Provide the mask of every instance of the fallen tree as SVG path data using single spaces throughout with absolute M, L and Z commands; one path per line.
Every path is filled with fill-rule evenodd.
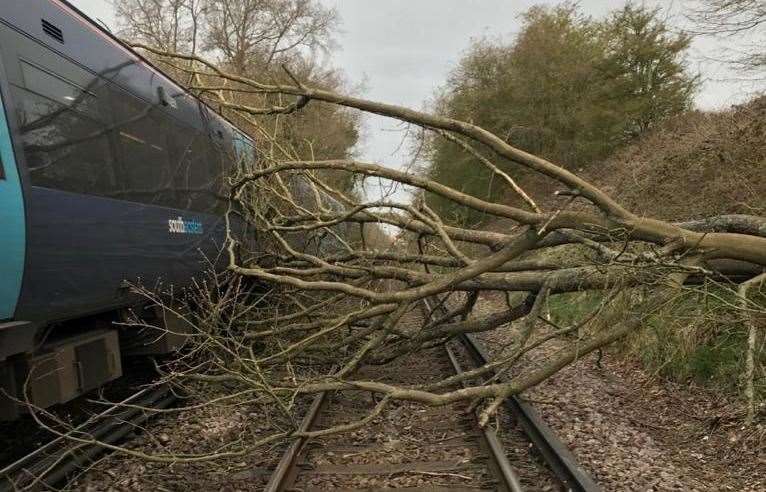
M 765 218 L 738 214 L 679 224 L 635 215 L 597 187 L 553 163 L 512 146 L 502 138 L 470 123 L 308 87 L 294 77 L 292 85 L 272 85 L 226 72 L 207 60 L 137 45 L 195 81 L 191 89 L 226 112 L 235 112 L 253 125 L 260 158 L 253 166 L 242 166 L 230 180 L 226 274 L 217 273 L 184 299 L 171 301 L 160 293 L 139 289 L 147 298 L 185 320 L 193 331 L 187 354 L 163 367 L 165 382 L 199 392 L 198 384 L 228 385 L 230 395 L 203 404 L 267 403 L 294 425 L 297 397 L 333 390 L 366 391 L 380 395 L 379 413 L 394 399 L 439 406 L 467 400 L 482 407 L 482 423 L 488 423 L 504 399 L 530 388 L 578 360 L 641 329 L 646 316 L 686 295 L 690 285 L 712 284 L 738 298 L 730 307 L 743 315 L 749 343 L 742 348 L 747 367 L 748 421 L 754 421 L 758 408 L 752 381 L 762 376 L 762 335 L 756 327 L 766 312 L 759 293 L 766 264 Z M 272 130 L 259 126 L 258 116 L 280 114 L 288 117 L 310 104 L 330 104 L 394 118 L 434 133 L 473 154 L 528 206 L 519 208 L 469 195 L 418 174 L 349 159 L 319 161 L 299 156 L 282 146 Z M 396 386 L 354 377 L 362 365 L 394 363 L 397 358 L 450 342 L 461 334 L 507 329 L 513 336 L 511 356 L 425 387 Z M 397 202 L 389 197 L 366 199 L 332 187 L 322 176 L 327 171 L 385 180 L 414 189 L 411 202 Z M 548 298 L 555 293 L 602 290 L 602 300 L 591 312 L 571 325 L 559 326 L 542 315 Z M 430 193 L 513 225 L 498 233 L 450 224 L 428 207 L 425 195 Z M 561 205 L 546 211 L 508 175 L 492 163 L 501 158 L 548 177 Z M 555 340 L 566 345 L 541 364 L 521 370 L 516 365 L 521 358 Z M 294 427 L 251 444 L 249 448 L 300 435 L 345 431 L 365 424 L 366 419 L 337 428 L 298 434 Z M 505 296 L 505 309 L 485 315 L 473 312 L 484 293 L 499 292 Z M 236 234 L 241 220 L 254 225 L 260 233 L 256 249 Z M 179 462 L 228 457 L 232 451 L 201 456 L 142 456 L 151 459 Z M 433 299 L 446 310 L 421 313 L 424 299 Z M 244 279 L 255 280 L 268 294 L 254 295 Z M 259 106 L 241 103 L 240 94 L 259 95 Z M 500 370 L 506 377 L 476 380 Z M 378 230 L 377 241 L 369 242 L 369 228 Z M 400 321 L 416 317 L 417 325 Z M 380 241 L 384 228 L 390 240 Z M 454 390 L 458 382 L 470 383 Z

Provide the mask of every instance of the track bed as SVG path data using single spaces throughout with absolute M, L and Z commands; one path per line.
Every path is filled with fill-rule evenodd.
M 272 482 L 273 490 L 323 491 L 328 490 L 384 490 L 388 489 L 465 491 L 488 490 L 510 490 L 500 470 L 498 459 L 503 460 L 507 454 L 513 457 L 511 467 L 520 469 L 520 477 L 524 490 L 559 490 L 555 477 L 540 463 L 534 459 L 529 443 L 519 431 L 511 429 L 504 433 L 504 444 L 510 447 L 510 453 L 501 452 L 499 457 L 495 456 L 473 413 L 466 404 L 438 407 L 428 407 L 416 403 L 396 401 L 381 415 L 368 424 L 350 433 L 316 438 L 308 442 L 281 483 Z M 440 347 L 381 366 L 367 366 L 356 374 L 355 378 L 401 385 L 425 385 L 455 373 L 445 348 Z M 369 393 L 342 391 L 328 394 L 311 429 L 323 429 L 352 422 L 370 414 L 377 403 Z

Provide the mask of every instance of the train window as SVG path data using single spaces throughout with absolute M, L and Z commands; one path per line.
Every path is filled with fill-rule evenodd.
M 192 193 L 192 165 L 193 157 L 199 150 L 199 140 L 201 137 L 195 132 L 190 132 L 186 135 L 174 134 L 174 141 L 176 150 L 175 157 L 171 163 L 173 167 L 173 180 L 177 195 L 177 202 L 176 207 L 182 209 L 188 209 L 191 207 Z
M 189 192 L 189 201 L 188 208 L 202 212 L 211 212 L 215 204 L 214 189 L 215 174 L 214 171 L 214 155 L 212 143 L 206 135 L 200 134 L 196 136 L 192 149 L 192 153 L 185 179 L 186 188 Z
M 130 200 L 160 205 L 172 205 L 173 188 L 169 171 L 167 148 L 161 121 L 148 113 L 145 117 L 124 125 L 120 129 L 118 133 L 118 147 L 125 179 L 125 197 Z
M 85 113 L 98 120 L 100 115 L 97 96 L 93 91 L 82 87 L 66 79 L 28 61 L 21 60 L 21 67 L 26 89 L 78 111 Z M 91 86 L 98 86 L 101 82 L 99 78 L 95 77 Z
M 251 142 L 243 135 L 237 132 L 233 139 L 233 145 L 235 150 L 238 163 L 241 166 L 245 169 L 250 169 L 254 165 L 255 159 L 255 151 Z
M 197 132 L 181 125 L 174 120 L 171 120 L 169 126 L 168 145 L 169 143 L 169 160 L 171 180 L 174 191 L 172 207 L 182 209 L 188 209 L 188 193 L 185 189 L 186 176 L 188 174 L 193 150 L 192 148 Z
M 211 143 L 208 137 L 200 133 L 195 133 L 182 140 L 185 150 L 184 158 L 180 160 L 175 171 L 175 181 L 179 198 L 179 208 L 208 213 L 212 211 L 215 204 L 214 188 L 215 184 L 215 175 L 212 168 L 213 162 L 211 158 Z
M 182 133 L 177 133 L 174 138 L 178 146 L 185 150 L 175 152 L 185 158 L 177 159 L 178 165 L 175 170 L 177 187 L 182 208 L 205 213 L 217 213 L 224 210 L 222 194 L 223 179 L 227 169 L 234 159 L 225 157 L 224 147 L 226 147 L 228 134 L 224 134 L 218 123 L 205 107 L 200 107 L 200 113 L 206 130 L 200 133 L 195 132 L 191 135 L 187 128 L 179 129 Z
M 121 163 L 124 191 L 122 197 L 128 200 L 164 206 L 174 206 L 175 197 L 170 170 L 167 134 L 167 123 L 159 109 L 115 87 L 110 89 L 114 118 L 114 129 L 117 151 Z
M 80 113 L 73 111 L 57 102 L 20 88 L 14 88 L 20 127 L 28 167 L 33 185 L 80 193 L 109 196 L 114 193 L 118 185 L 114 171 L 114 164 L 109 145 L 107 133 L 102 124 Z
M 216 214 L 222 215 L 226 209 L 226 202 L 225 197 L 228 193 L 226 186 L 227 179 L 231 172 L 232 164 L 236 161 L 236 157 L 229 152 L 227 152 L 223 146 L 218 145 L 211 147 L 211 164 L 212 178 L 211 195 L 213 210 Z

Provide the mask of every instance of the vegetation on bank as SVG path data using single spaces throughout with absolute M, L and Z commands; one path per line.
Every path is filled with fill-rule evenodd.
M 600 165 L 585 172 L 586 176 L 637 213 L 672 220 L 684 220 L 723 214 L 746 214 L 763 216 L 766 212 L 766 182 L 763 178 L 766 164 L 766 97 L 757 97 L 748 103 L 718 112 L 690 111 L 672 119 L 616 152 Z M 737 285 L 710 283 L 690 290 L 658 312 L 648 313 L 644 329 L 621 345 L 623 353 L 636 357 L 651 373 L 683 383 L 692 382 L 736 393 L 741 392 L 746 363 L 744 355 L 748 340 L 742 311 L 737 304 Z M 552 296 L 550 303 L 552 316 L 563 324 L 578 319 L 602 296 L 599 292 Z M 762 374 L 756 381 L 755 393 L 766 396 L 766 382 Z M 766 367 L 766 352 L 760 347 L 759 367 Z M 763 307 L 766 296 L 762 293 L 754 299 Z
M 727 110 L 712 112 L 690 111 L 669 120 L 655 131 L 650 132 L 615 153 L 598 166 L 586 171 L 585 175 L 622 201 L 629 208 L 639 214 L 674 220 L 684 220 L 719 214 L 736 214 L 766 215 L 766 96 L 760 96 L 747 103 Z
M 644 328 L 631 337 L 625 339 L 619 346 L 620 353 L 638 360 L 652 374 L 681 383 L 689 383 L 711 387 L 731 393 L 739 393 L 742 389 L 742 376 L 745 371 L 744 349 L 747 345 L 747 332 L 743 327 L 743 315 L 737 304 L 736 287 L 713 283 L 706 284 L 685 290 L 682 294 L 658 310 L 645 314 Z M 552 295 L 549 302 L 549 314 L 553 322 L 561 326 L 568 326 L 582 319 L 603 301 L 603 293 L 595 291 Z M 766 385 L 761 377 L 755 389 L 761 400 L 766 394 Z M 762 365 L 766 364 L 766 353 L 761 350 L 758 362 Z M 642 291 L 635 291 L 631 295 L 641 297 Z M 766 300 L 766 296 L 761 295 L 760 303 Z

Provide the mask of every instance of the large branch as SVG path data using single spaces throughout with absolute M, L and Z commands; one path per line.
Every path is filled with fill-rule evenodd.
M 485 201 L 458 191 L 423 177 L 373 164 L 344 160 L 327 161 L 299 161 L 282 163 L 256 171 L 239 181 L 234 188 L 238 189 L 248 183 L 281 172 L 302 169 L 328 169 L 343 170 L 353 173 L 390 179 L 426 190 L 476 210 L 511 219 L 527 225 L 545 226 L 547 230 L 566 229 L 615 231 L 633 239 L 649 241 L 661 244 L 679 240 L 688 248 L 705 249 L 709 258 L 732 258 L 766 265 L 766 238 L 732 233 L 700 233 L 684 229 L 676 225 L 655 219 L 632 217 L 617 221 L 602 216 L 580 212 L 563 212 L 551 214 L 539 214 L 500 204 Z

